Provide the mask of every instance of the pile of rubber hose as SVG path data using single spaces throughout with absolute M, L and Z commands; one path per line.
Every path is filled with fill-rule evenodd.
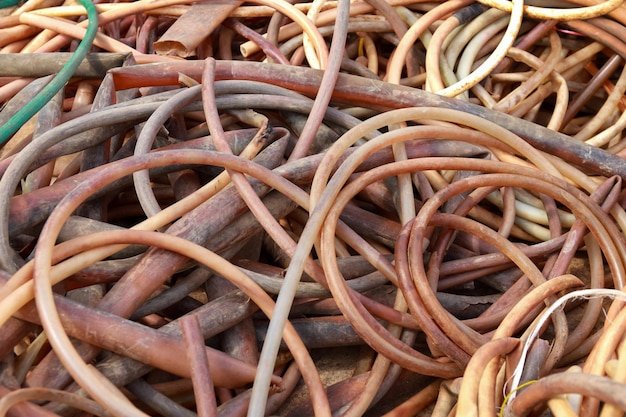
M 626 410 L 626 189 L 626 7 L 621 0 L 514 1 L 322 0 L 120 1 L 0 0 L 0 416 L 330 417 L 621 416 Z

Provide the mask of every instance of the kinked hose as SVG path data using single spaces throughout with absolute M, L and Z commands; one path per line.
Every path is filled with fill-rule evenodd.
M 4 124 L 0 128 L 0 147 L 4 145 L 21 127 L 50 101 L 54 96 L 71 78 L 89 51 L 94 41 L 98 27 L 98 13 L 93 3 L 89 0 L 76 0 L 87 10 L 88 23 L 86 34 L 72 56 L 56 75 L 39 93 Z M 15 6 L 19 3 L 19 0 L 0 0 L 0 9 Z

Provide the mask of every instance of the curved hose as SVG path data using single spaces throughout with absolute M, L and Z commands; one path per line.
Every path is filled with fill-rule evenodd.
M 77 48 L 75 52 L 65 65 L 49 83 L 29 102 L 4 124 L 0 129 L 0 146 L 2 146 L 31 118 L 67 83 L 87 54 L 92 45 L 97 33 L 98 25 L 98 13 L 93 3 L 89 0 L 77 0 L 86 9 L 88 17 L 88 26 L 84 37 Z M 0 0 L 0 8 L 12 6 L 19 2 L 15 0 Z

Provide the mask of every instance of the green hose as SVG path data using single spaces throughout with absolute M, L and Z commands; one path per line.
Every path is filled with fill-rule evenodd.
M 84 39 L 80 43 L 73 55 L 50 82 L 29 102 L 4 124 L 0 129 L 0 146 L 2 146 L 31 118 L 48 102 L 52 99 L 57 92 L 68 82 L 89 51 L 97 34 L 98 24 L 98 13 L 93 3 L 89 0 L 77 0 L 86 9 L 88 18 L 88 25 Z M 17 4 L 20 0 L 0 0 L 0 8 Z
M 20 0 L 0 0 L 0 9 L 16 6 L 18 3 L 19 5 Z

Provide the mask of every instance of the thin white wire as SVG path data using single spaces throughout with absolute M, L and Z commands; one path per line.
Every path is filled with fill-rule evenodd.
M 583 298 L 587 299 L 601 297 L 608 297 L 626 300 L 626 292 L 614 289 L 584 289 L 570 292 L 559 299 L 546 309 L 538 319 L 535 325 L 524 344 L 519 361 L 511 377 L 510 398 L 509 403 L 516 395 L 519 387 L 527 356 L 531 346 L 537 338 L 540 330 L 552 314 L 558 309 L 562 307 L 570 300 L 578 298 Z

